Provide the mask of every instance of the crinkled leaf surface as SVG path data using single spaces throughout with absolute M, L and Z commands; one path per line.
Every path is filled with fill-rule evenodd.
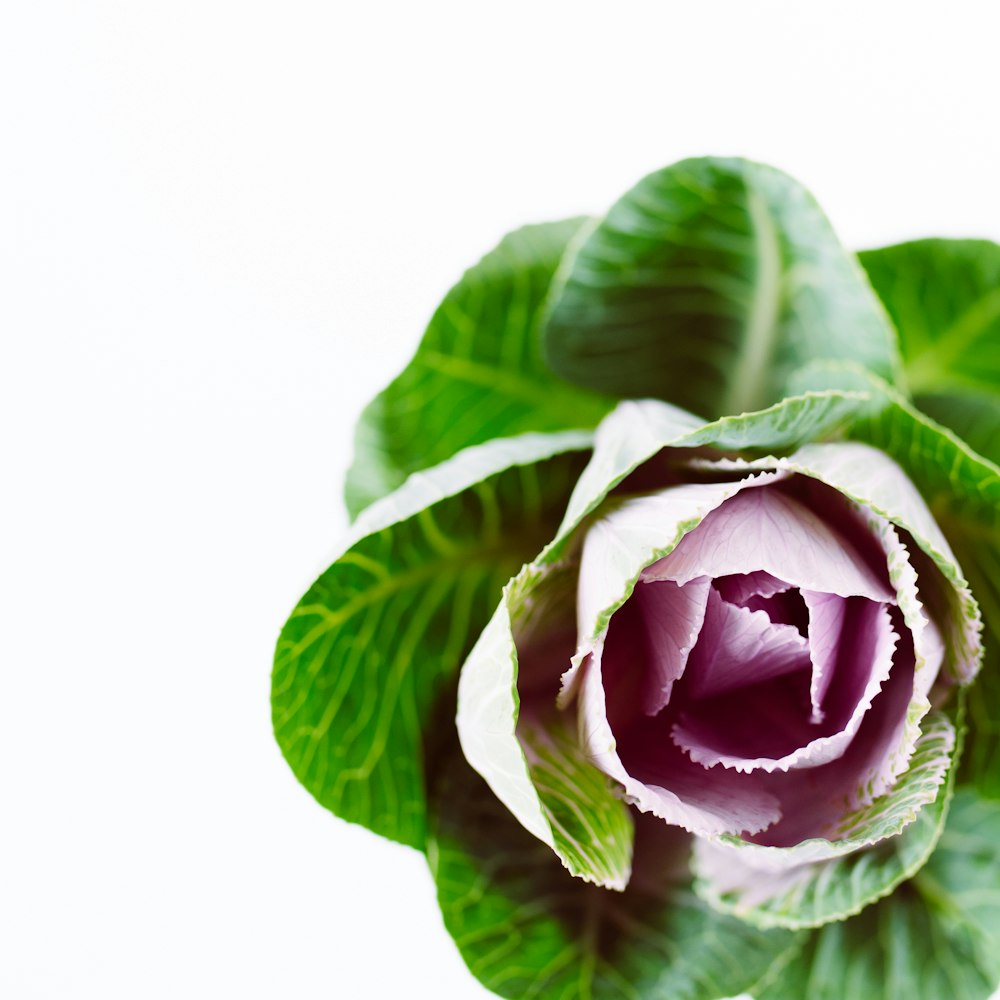
M 590 436 L 579 432 L 503 439 L 465 450 L 439 466 L 411 477 L 398 491 L 368 509 L 357 522 L 345 550 L 307 592 L 283 628 L 275 652 L 271 711 L 278 744 L 299 780 L 327 808 L 382 835 L 415 846 L 423 846 L 426 821 L 423 757 L 426 727 L 432 723 L 432 709 L 487 621 L 506 580 L 550 538 L 583 463 Z
M 953 799 L 944 832 L 929 861 L 912 880 L 898 887 L 892 894 L 845 922 L 830 923 L 813 932 L 805 948 L 765 989 L 754 992 L 758 1000 L 898 1000 L 901 996 L 913 1000 L 986 1000 L 1000 981 L 1000 804 L 980 797 L 972 789 L 960 789 Z
M 603 422 L 596 435 L 593 455 L 578 483 L 557 536 L 541 557 L 541 563 L 554 562 L 564 554 L 569 537 L 615 486 L 640 465 L 665 449 L 710 446 L 724 450 L 788 452 L 801 440 L 805 429 L 810 441 L 841 431 L 870 400 L 864 393 L 829 391 L 790 397 L 766 410 L 693 426 L 671 405 L 651 400 L 624 402 Z M 742 463 L 747 470 L 780 468 L 812 475 L 852 497 L 851 487 L 859 491 L 858 500 L 883 504 L 878 511 L 906 527 L 949 563 L 952 575 L 958 575 L 950 550 L 919 498 L 892 463 L 882 461 L 873 450 L 804 445 L 794 453 L 796 458 Z M 614 610 L 628 597 L 640 569 L 655 559 L 664 543 L 672 550 L 681 528 L 671 529 L 658 511 L 654 516 L 664 526 L 657 532 L 668 541 L 658 543 L 647 530 L 635 531 L 635 553 L 622 552 L 617 580 L 595 579 L 594 586 L 613 598 L 595 597 L 592 602 L 602 613 L 594 613 L 595 632 L 601 630 Z M 717 501 L 674 520 L 692 525 L 737 488 L 726 484 L 705 484 L 682 488 L 693 495 L 718 495 Z M 639 498 L 635 503 L 656 503 Z
M 869 401 L 865 391 L 830 389 L 793 396 L 764 410 L 705 423 L 674 406 L 654 400 L 624 401 L 602 422 L 595 436 L 594 453 L 574 490 L 558 534 L 543 555 L 542 562 L 558 560 L 564 553 L 570 536 L 583 521 L 627 475 L 666 448 L 695 448 L 705 446 L 731 451 L 782 453 L 805 441 L 821 440 L 842 430 Z
M 580 385 L 624 397 L 659 397 L 708 418 L 760 408 L 783 398 L 787 377 L 797 367 L 816 358 L 849 358 L 891 379 L 898 365 L 895 333 L 855 258 L 843 248 L 813 197 L 790 177 L 772 168 L 740 159 L 689 159 L 649 175 L 624 196 L 576 247 L 559 274 L 545 329 L 545 350 L 554 371 Z
M 899 331 L 906 383 L 918 408 L 955 431 L 982 455 L 1000 462 L 1000 245 L 986 240 L 925 239 L 863 252 L 858 257 Z
M 788 931 L 761 931 L 740 920 L 714 912 L 691 892 L 683 865 L 687 839 L 659 823 L 639 826 L 635 858 L 640 866 L 625 893 L 610 892 L 570 877 L 545 845 L 528 835 L 456 752 L 437 787 L 433 802 L 428 852 L 444 920 L 470 970 L 489 989 L 512 1000 L 718 1000 L 751 988 L 799 947 L 800 936 Z
M 612 403 L 554 377 L 540 358 L 538 314 L 564 249 L 585 220 L 577 219 L 525 227 L 508 235 L 452 288 L 436 311 L 415 354 L 403 372 L 363 410 L 356 432 L 355 455 L 345 486 L 346 503 L 352 516 L 375 500 L 399 487 L 409 473 L 438 464 L 466 447 L 494 439 L 523 433 L 594 427 Z
M 951 798 L 959 749 L 952 723 L 944 713 L 935 713 L 926 722 L 909 767 L 892 790 L 845 820 L 843 840 L 807 840 L 791 848 L 763 847 L 726 836 L 717 845 L 705 840 L 695 844 L 694 861 L 698 892 L 715 907 L 764 927 L 806 928 L 849 917 L 893 891 L 900 883 L 914 875 L 927 860 L 941 835 Z

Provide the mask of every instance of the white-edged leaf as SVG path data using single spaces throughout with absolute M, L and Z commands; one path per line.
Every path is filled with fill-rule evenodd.
M 908 769 L 889 792 L 843 819 L 837 840 L 810 839 L 788 848 L 765 847 L 730 836 L 696 842 L 693 854 L 697 891 L 716 908 L 764 927 L 808 928 L 853 916 L 915 874 L 933 851 L 946 819 L 960 747 L 953 724 L 945 714 L 937 711 L 927 718 Z
M 543 554 L 543 561 L 560 559 L 573 532 L 607 495 L 631 473 L 665 449 L 709 447 L 729 451 L 766 452 L 788 450 L 804 442 L 828 438 L 844 428 L 861 408 L 869 404 L 869 397 L 864 391 L 834 389 L 804 392 L 758 412 L 726 417 L 707 423 L 671 405 L 654 400 L 623 401 L 602 421 L 595 434 L 593 455 L 575 489 L 556 537 Z
M 931 570 L 923 575 L 923 600 L 928 604 L 939 604 L 938 623 L 946 633 L 946 671 L 957 682 L 967 684 L 976 676 L 982 656 L 980 612 L 952 549 L 923 496 L 901 466 L 883 450 L 857 441 L 805 445 L 788 456 L 747 461 L 743 460 L 721 461 L 714 465 L 740 473 L 755 470 L 781 470 L 811 477 L 832 487 L 864 509 L 907 531 L 920 549 L 909 556 L 919 562 L 921 550 L 928 558 L 921 565 L 936 567 L 940 577 Z M 992 490 L 993 482 L 987 477 L 982 484 Z
M 953 432 L 926 416 L 881 381 L 852 365 L 816 364 L 803 369 L 794 382 L 800 391 L 832 387 L 869 393 L 870 401 L 847 430 L 850 436 L 881 449 L 897 461 L 920 492 L 968 576 L 977 605 L 981 605 L 987 629 L 986 644 L 987 665 L 969 695 L 969 730 L 961 774 L 985 794 L 1000 799 L 1000 636 L 1000 466 L 979 454 Z M 965 646 L 979 641 L 968 632 L 975 631 L 979 613 L 966 602 L 956 602 L 954 589 L 946 588 L 943 599 L 952 603 L 944 608 L 945 617 L 966 633 Z
M 519 667 L 518 640 L 525 641 L 528 630 L 544 638 L 545 623 L 539 624 L 553 604 L 557 611 L 565 606 L 563 597 L 575 594 L 576 564 L 541 567 L 529 564 L 504 589 L 502 601 L 463 666 L 459 681 L 457 727 L 465 757 L 487 782 L 494 793 L 529 832 L 552 848 L 571 874 L 609 888 L 624 890 L 631 870 L 633 828 L 628 808 L 614 793 L 608 779 L 589 764 L 576 739 L 575 722 L 555 709 L 555 687 L 563 668 L 558 662 L 542 666 L 551 672 L 552 689 L 537 696 L 531 713 L 522 714 L 518 689 Z M 572 636 L 572 602 L 568 619 Z

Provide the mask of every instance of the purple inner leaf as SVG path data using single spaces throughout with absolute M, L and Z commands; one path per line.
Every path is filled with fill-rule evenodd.
M 842 632 L 847 614 L 847 601 L 839 596 L 806 590 L 801 593 L 809 614 L 808 638 L 812 663 L 812 674 L 810 688 L 811 709 L 813 720 L 818 723 L 824 719 L 823 703 L 834 675 Z
M 643 580 L 668 579 L 681 583 L 706 575 L 714 578 L 760 570 L 798 587 L 846 596 L 863 596 L 872 600 L 894 603 L 895 597 L 886 573 L 877 574 L 847 541 L 794 496 L 774 485 L 745 489 L 708 514 L 699 525 L 683 537 L 672 552 L 643 571 Z
M 638 607 L 644 627 L 647 644 L 647 651 L 642 698 L 643 712 L 654 716 L 669 703 L 674 683 L 684 672 L 690 653 L 702 630 L 710 587 L 708 577 L 681 586 L 671 581 L 637 584 L 632 600 Z
M 633 790 L 630 796 L 638 807 L 698 833 L 753 832 L 765 829 L 777 821 L 781 815 L 776 797 L 767 791 L 757 776 L 721 770 L 710 773 L 693 761 L 664 737 L 657 720 L 644 717 L 633 726 L 619 742 L 617 750 L 624 769 L 642 786 Z
M 800 668 L 792 674 L 773 678 L 758 684 L 706 699 L 679 701 L 674 722 L 670 727 L 671 739 L 706 766 L 715 765 L 723 757 L 747 760 L 760 758 L 778 760 L 803 747 L 819 736 L 830 734 L 818 732 L 809 717 L 809 672 Z
M 810 836 L 832 835 L 849 811 L 883 793 L 906 765 L 907 711 L 914 695 L 914 651 L 888 575 L 888 553 L 853 504 L 822 485 L 795 479 L 749 487 L 717 506 L 664 557 L 643 570 L 631 596 L 613 616 L 603 640 L 584 663 L 580 731 L 592 762 L 623 785 L 627 799 L 640 809 L 699 834 L 737 832 L 763 843 L 784 847 Z
M 771 679 L 800 669 L 809 663 L 808 644 L 794 626 L 773 624 L 765 610 L 755 611 L 728 603 L 713 588 L 709 594 L 703 630 L 689 662 L 688 692 L 693 699 L 713 697 L 737 688 L 759 685 Z
M 905 635 L 888 679 L 867 713 L 855 738 L 841 757 L 822 766 L 761 775 L 762 785 L 781 801 L 782 819 L 763 833 L 750 837 L 756 843 L 773 846 L 790 846 L 812 837 L 834 837 L 846 814 L 862 805 L 868 804 L 888 789 L 891 752 L 899 743 L 913 691 L 914 663 L 912 647 L 905 644 Z
M 748 572 L 719 577 L 712 582 L 722 598 L 730 603 L 745 606 L 750 599 L 755 598 L 766 599 L 789 590 L 792 585 L 764 571 Z
M 807 637 L 809 616 L 808 611 L 798 588 L 790 588 L 786 591 L 767 597 L 758 595 L 749 597 L 743 606 L 753 611 L 764 611 L 773 624 L 793 626 L 803 638 Z
M 687 676 L 678 691 L 671 717 L 677 720 L 671 729 L 671 738 L 697 761 L 709 767 L 719 764 L 740 769 L 814 767 L 840 756 L 853 738 L 867 710 L 889 673 L 897 635 L 883 606 L 859 597 L 847 601 L 845 636 L 837 648 L 834 668 L 837 682 L 831 689 L 822 720 L 817 720 L 812 710 L 810 661 L 807 649 L 794 671 L 709 698 L 698 698 L 695 668 L 701 644 L 696 647 Z M 748 662 L 747 673 L 753 675 L 753 661 Z M 772 630 L 790 627 L 771 625 Z

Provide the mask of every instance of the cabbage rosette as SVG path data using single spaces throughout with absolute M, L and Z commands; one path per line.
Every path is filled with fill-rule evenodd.
M 605 774 L 618 798 L 640 812 L 695 835 L 694 864 L 698 889 L 713 904 L 766 926 L 809 927 L 856 913 L 913 873 L 939 836 L 943 811 L 932 809 L 955 763 L 957 690 L 973 679 L 980 659 L 978 623 L 971 597 L 948 546 L 915 488 L 892 460 L 867 445 L 846 442 L 808 445 L 782 458 L 733 459 L 688 446 L 711 431 L 677 432 L 691 417 L 659 402 L 623 403 L 598 429 L 591 469 L 607 471 L 641 434 L 651 454 L 632 454 L 612 475 L 613 490 L 576 494 L 557 541 L 508 585 L 505 602 L 462 669 L 457 724 L 465 756 L 524 825 L 553 846 L 572 872 L 612 888 L 624 889 L 630 876 L 628 832 L 611 849 L 608 836 L 583 836 L 571 847 L 560 843 L 558 812 L 567 807 L 537 774 L 587 765 Z M 899 836 L 928 805 L 933 816 L 874 865 L 854 853 Z M 555 736 L 572 717 L 576 740 Z M 863 880 L 847 876 L 860 860 L 867 862 Z M 616 801 L 594 808 L 622 812 Z M 555 765 L 556 752 L 576 758 Z
M 278 638 L 272 683 L 273 728 L 284 756 L 305 789 L 336 815 L 426 853 L 445 926 L 474 976 L 503 998 L 718 1000 L 745 992 L 760 1000 L 837 1000 L 841 997 L 986 1000 L 1000 981 L 1000 501 L 1000 247 L 986 241 L 924 240 L 855 255 L 843 248 L 813 198 L 784 173 L 745 160 L 684 160 L 644 179 L 600 218 L 526 227 L 508 236 L 447 293 L 409 365 L 362 413 L 345 496 L 354 521 L 337 557 L 299 602 Z

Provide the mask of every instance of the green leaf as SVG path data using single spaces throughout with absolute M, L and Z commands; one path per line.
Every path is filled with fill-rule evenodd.
M 345 499 L 352 517 L 376 499 L 396 489 L 410 473 L 439 463 L 467 447 L 493 439 L 527 433 L 594 427 L 612 403 L 555 378 L 541 360 L 537 317 L 565 248 L 584 220 L 575 219 L 557 223 L 529 226 L 509 234 L 453 287 L 436 311 L 412 360 L 401 374 L 363 410 L 356 432 L 354 461 L 346 476 Z
M 688 838 L 656 820 L 640 817 L 637 825 L 636 872 L 625 893 L 611 892 L 570 877 L 545 845 L 527 834 L 457 753 L 435 791 L 428 850 L 444 920 L 470 970 L 488 989 L 513 1000 L 718 1000 L 751 988 L 796 950 L 800 937 L 789 931 L 760 931 L 741 921 L 715 913 L 691 892 L 684 862 Z
M 926 239 L 864 252 L 858 256 L 899 331 L 906 379 L 917 407 L 958 433 L 980 453 L 994 461 L 1000 461 L 1000 245 L 984 240 Z
M 579 385 L 624 397 L 658 397 L 708 418 L 760 408 L 783 398 L 787 378 L 796 367 L 816 358 L 853 358 L 890 379 L 896 374 L 898 362 L 895 332 L 853 255 L 844 250 L 815 200 L 799 184 L 778 170 L 744 160 L 707 158 L 687 160 L 649 175 L 625 195 L 577 246 L 560 271 L 545 328 L 545 352 L 554 371 Z
M 960 789 L 955 795 L 944 832 L 932 857 L 913 880 L 900 886 L 890 896 L 846 922 L 828 924 L 813 933 L 806 947 L 766 988 L 754 994 L 758 1000 L 892 1000 L 905 996 L 909 1000 L 987 1000 L 1000 980 L 1000 804 L 981 799 L 971 789 Z
M 369 508 L 355 525 L 342 554 L 306 593 L 282 630 L 276 649 L 272 685 L 272 715 L 277 742 L 299 780 L 327 808 L 384 836 L 419 847 L 424 844 L 426 817 L 423 760 L 426 730 L 437 699 L 453 684 L 457 670 L 487 620 L 506 580 L 550 538 L 583 462 L 590 435 L 569 432 L 498 440 L 466 450 L 437 467 L 413 476 L 395 493 Z
M 969 696 L 970 733 L 963 761 L 963 778 L 974 784 L 979 793 L 994 799 L 1000 799 L 1000 532 L 977 531 L 975 525 L 967 524 L 958 528 L 953 540 L 956 554 L 965 570 L 972 592 L 976 597 L 983 614 L 985 656 L 982 670 Z
M 535 836 L 550 847 L 573 875 L 609 888 L 624 889 L 631 871 L 633 828 L 628 806 L 616 796 L 608 779 L 585 759 L 575 733 L 575 719 L 555 710 L 560 673 L 576 645 L 573 629 L 577 568 L 575 563 L 543 568 L 530 564 L 504 588 L 503 600 L 462 668 L 458 699 L 457 725 L 465 755 L 515 817 Z M 518 687 L 520 667 L 524 689 L 534 694 L 525 713 Z M 531 668 L 531 647 L 544 649 L 543 661 Z M 566 634 L 569 645 L 559 653 L 552 640 Z M 519 662 L 518 648 L 523 649 L 523 664 Z
M 574 715 L 553 712 L 554 717 L 524 725 L 522 738 L 531 783 L 538 796 L 552 831 L 553 849 L 571 874 L 609 889 L 624 890 L 631 874 L 634 828 L 629 808 L 616 794 L 608 778 L 593 766 L 580 749 Z
M 995 463 L 1000 463 L 1000 389 L 995 393 L 964 391 L 952 393 L 942 392 L 921 393 L 914 399 L 919 409 L 939 423 L 951 429 L 981 455 Z
M 891 791 L 845 819 L 837 840 L 808 840 L 789 848 L 762 847 L 731 836 L 719 837 L 719 844 L 697 842 L 694 854 L 698 893 L 718 909 L 765 927 L 807 928 L 855 915 L 869 904 L 884 897 L 922 868 L 939 840 L 949 808 L 960 747 L 951 721 L 942 713 L 933 713 L 925 723 L 909 767 Z

